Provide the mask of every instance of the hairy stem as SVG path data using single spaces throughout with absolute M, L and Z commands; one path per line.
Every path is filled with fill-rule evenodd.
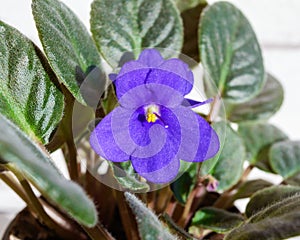
M 71 232 L 66 231 L 66 229 L 65 229 L 60 226 L 51 218 L 48 215 L 44 209 L 41 203 L 34 193 L 30 185 L 23 175 L 19 170 L 15 168 L 15 166 L 11 164 L 7 164 L 7 169 L 14 173 L 15 177 L 16 176 L 20 183 L 23 189 L 24 193 L 22 191 L 17 191 L 22 194 L 19 196 L 24 199 L 31 211 L 33 211 L 40 220 L 51 229 L 53 229 L 57 234 L 65 239 L 74 239 L 74 234 Z M 26 193 L 26 198 L 23 194 Z
M 97 225 L 96 227 L 92 228 L 88 228 L 84 226 L 82 226 L 83 230 L 87 233 L 92 240 L 114 240 L 114 239 L 104 228 L 104 227 Z

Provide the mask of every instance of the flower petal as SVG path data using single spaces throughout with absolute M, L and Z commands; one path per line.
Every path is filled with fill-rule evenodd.
M 168 107 L 173 107 L 177 106 L 181 104 L 183 100 L 183 96 L 177 91 L 170 87 L 166 85 L 162 84 L 150 83 L 152 84 L 143 84 L 132 88 L 123 95 L 119 100 L 120 105 L 126 108 L 138 108 L 144 105 L 154 104 L 161 105 Z
M 194 100 L 185 98 L 182 103 L 182 107 L 183 106 L 191 108 L 195 108 L 209 103 L 213 102 L 213 98 L 211 98 L 201 102 Z
M 130 158 L 135 169 L 139 174 L 154 172 L 170 164 L 171 161 L 176 157 L 179 150 L 180 144 L 180 138 L 181 132 L 179 124 L 177 118 L 170 109 L 161 106 L 160 111 L 161 116 L 163 122 L 154 123 L 150 124 L 151 126 L 150 130 L 154 133 L 149 132 L 150 140 L 145 138 L 144 141 L 139 143 L 144 147 L 139 147 L 132 153 Z M 158 144 L 161 146 L 160 151 L 156 152 L 150 148 Z M 140 131 L 136 126 L 131 126 L 131 132 Z M 147 143 L 150 145 L 146 145 L 150 151 L 145 151 L 145 143 Z M 165 138 L 161 138 L 163 132 L 166 136 Z
M 192 84 L 188 80 L 183 78 L 175 73 L 171 71 L 157 68 L 143 68 L 128 72 L 127 73 L 117 77 L 114 82 L 116 89 L 116 93 L 118 100 L 131 89 L 141 85 L 154 84 L 165 85 L 179 92 L 183 96 L 187 94 L 192 88 Z M 165 94 L 162 92 L 158 92 L 158 93 Z
M 219 140 L 217 135 L 211 127 L 207 121 L 197 114 L 192 111 L 188 108 L 181 106 L 173 109 L 173 113 L 177 116 L 180 126 L 181 130 L 181 142 L 180 149 L 178 155 L 179 158 L 185 161 L 192 162 L 200 162 L 208 159 L 214 156 L 218 152 L 219 148 Z
M 121 150 L 121 149 L 115 141 L 113 132 L 111 128 L 112 115 L 113 115 L 115 110 L 114 110 L 103 119 L 101 121 L 96 127 L 93 131 L 90 137 L 90 144 L 92 148 L 97 154 L 106 159 L 112 161 L 116 162 L 120 162 L 129 160 L 130 156 L 128 154 Z M 119 126 L 125 128 L 127 127 L 125 126 Z M 125 130 L 124 128 L 123 131 Z
M 137 61 L 138 62 L 143 64 L 149 67 L 156 67 L 160 65 L 164 62 L 164 60 L 160 53 L 155 49 L 146 49 L 142 51 Z
M 140 175 L 149 181 L 154 183 L 159 184 L 168 183 L 175 179 L 178 173 L 180 166 L 180 162 L 178 158 L 176 156 L 169 164 L 153 172 L 147 172 L 147 173 L 140 171 L 143 169 L 134 169 L 138 172 L 140 172 Z

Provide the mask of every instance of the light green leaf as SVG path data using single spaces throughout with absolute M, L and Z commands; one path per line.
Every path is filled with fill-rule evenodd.
M 230 126 L 231 125 L 227 124 L 225 130 L 223 130 L 226 135 L 225 139 L 220 138 L 221 143 L 221 147 L 219 153 L 214 157 L 213 162 L 216 162 L 209 172 L 214 178 L 218 180 L 219 184 L 217 190 L 222 191 L 229 189 L 232 186 L 237 183 L 241 176 L 243 171 L 243 165 L 245 158 L 245 148 L 242 140 L 237 134 Z M 217 133 L 219 134 L 218 126 L 222 126 L 222 123 L 217 123 L 213 125 L 213 126 Z M 203 162 L 202 167 L 205 166 L 206 162 Z
M 101 70 L 100 61 L 100 57 L 90 35 L 84 25 L 72 11 L 63 3 L 57 0 L 33 0 L 32 5 L 32 11 L 39 34 L 45 53 L 52 68 L 60 80 L 80 103 L 85 103 L 79 89 L 79 85 L 76 81 L 78 72 L 82 72 L 86 73 L 91 66 L 98 66 Z
M 117 67 L 122 57 L 125 52 L 133 52 L 136 58 L 143 48 L 160 48 L 162 55 L 166 58 L 174 56 L 174 52 L 180 52 L 183 40 L 183 29 L 181 19 L 178 11 L 172 0 L 155 0 L 151 1 L 143 0 L 116 0 L 112 2 L 111 0 L 95 0 L 92 5 L 91 16 L 91 30 L 97 46 L 103 56 L 112 67 Z M 172 52 L 164 49 L 166 48 L 172 50 Z
M 284 134 L 281 130 L 274 126 L 270 124 L 260 123 L 256 123 L 258 124 L 240 124 L 238 130 L 239 135 L 243 138 L 248 154 L 248 158 L 251 164 L 253 164 L 257 163 L 258 157 L 259 152 L 263 150 L 264 148 L 269 147 L 276 142 L 284 140 L 288 138 L 285 133 Z
M 29 138 L 12 123 L 0 114 L 0 158 L 9 163 L 14 164 L 35 187 L 50 201 L 66 212 L 73 218 L 80 223 L 89 227 L 94 226 L 97 222 L 97 214 L 96 209 L 93 203 L 85 193 L 82 188 L 73 182 L 66 180 L 56 167 L 54 165 L 48 154 L 40 148 L 37 144 L 32 142 Z
M 125 197 L 137 220 L 138 227 L 141 240 L 152 240 L 156 239 L 171 240 L 175 240 L 178 238 L 175 236 L 170 234 L 163 226 L 153 212 L 152 212 L 138 199 L 132 194 L 128 192 L 125 192 Z
M 300 207 L 299 203 L 300 199 L 300 188 L 285 186 L 279 186 L 273 187 L 261 191 L 254 195 L 247 207 L 248 213 L 251 217 L 239 227 L 231 231 L 225 238 L 227 240 L 238 240 L 267 239 L 278 240 L 300 235 Z M 250 207 L 252 211 L 249 211 Z
M 254 97 L 262 87 L 264 83 L 265 75 L 262 56 L 258 42 L 251 26 L 243 14 L 235 7 L 231 4 L 226 2 L 218 2 L 205 9 L 201 16 L 199 28 L 199 35 L 200 57 L 203 65 L 208 75 L 207 79 L 212 80 L 219 90 L 223 98 L 231 102 L 238 103 L 244 102 Z M 211 83 L 207 81 L 208 88 L 212 88 Z
M 119 164 L 115 164 L 109 161 L 108 162 L 112 169 L 114 177 L 121 186 L 122 186 L 122 190 L 128 190 L 134 192 L 145 192 L 149 191 L 150 187 L 146 182 L 143 182 L 138 179 L 138 175 L 135 173 L 130 161 L 124 162 Z
M 283 101 L 284 94 L 282 86 L 279 81 L 269 74 L 268 73 L 267 81 L 264 86 L 261 92 L 251 100 L 242 104 L 235 105 L 225 108 L 228 109 L 227 116 L 230 121 L 235 122 L 250 121 L 265 120 L 271 117 L 274 113 L 278 111 Z
M 220 209 L 211 207 L 204 207 L 206 208 L 202 208 L 195 213 L 195 215 L 192 220 L 191 226 L 194 226 L 212 230 L 219 233 L 223 233 L 227 232 L 235 227 L 239 225 L 244 221 L 243 217 L 239 214 L 232 213 L 225 210 Z
M 279 142 L 271 146 L 269 154 L 270 158 L 270 163 L 273 170 L 284 178 L 292 177 L 294 175 L 300 172 L 300 141 L 282 141 L 284 142 Z
M 0 88 L 0 112 L 11 120 L 30 136 L 39 140 L 44 143 L 48 142 L 51 134 L 60 121 L 62 117 L 64 105 L 63 95 L 49 79 L 54 76 L 47 73 L 43 66 L 43 55 L 34 44 L 14 28 L 0 21 L 0 79 L 1 83 Z

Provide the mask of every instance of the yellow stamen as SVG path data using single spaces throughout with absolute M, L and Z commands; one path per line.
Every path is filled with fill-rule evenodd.
M 158 107 L 155 105 L 151 105 L 147 107 L 146 110 L 146 118 L 147 122 L 152 123 L 156 122 L 157 118 L 158 119 L 157 115 L 158 111 Z
M 147 113 L 147 118 L 146 118 L 149 123 L 151 123 L 152 121 L 152 123 L 156 122 L 157 118 L 157 116 L 153 113 Z

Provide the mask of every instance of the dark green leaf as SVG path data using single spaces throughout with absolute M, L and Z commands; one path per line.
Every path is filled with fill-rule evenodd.
M 0 158 L 5 160 L 6 162 L 14 164 L 19 170 L 23 172 L 26 178 L 49 200 L 63 210 L 80 223 L 89 227 L 94 226 L 97 222 L 97 214 L 96 209 L 93 203 L 80 187 L 75 183 L 65 179 L 59 171 L 54 165 L 48 154 L 40 148 L 37 144 L 33 143 L 30 139 L 13 124 L 10 122 L 0 114 Z
M 280 142 L 273 145 L 272 146 L 269 153 L 270 159 L 270 163 L 273 170 L 284 178 L 287 178 L 292 176 L 300 172 L 300 141 L 283 141 L 285 142 Z
M 1 83 L 0 90 L 0 112 L 16 124 L 32 138 L 36 138 L 44 143 L 48 142 L 51 134 L 61 119 L 63 113 L 64 103 L 63 96 L 51 81 L 50 77 L 43 67 L 42 62 L 42 54 L 32 42 L 15 29 L 0 21 L 0 79 Z
M 300 186 L 300 173 L 297 174 L 285 180 L 288 184 L 296 186 Z
M 156 239 L 171 240 L 175 240 L 178 238 L 177 237 L 170 234 L 163 226 L 155 215 L 138 199 L 133 195 L 131 193 L 125 192 L 125 196 L 128 203 L 133 212 L 136 217 L 140 236 L 142 240 L 152 240 Z
M 243 171 L 243 165 L 245 158 L 245 148 L 242 140 L 232 128 L 227 124 L 223 134 L 226 133 L 226 137 L 223 141 L 221 138 L 221 148 L 218 154 L 214 158 L 216 159 L 216 163 L 213 167 L 210 173 L 214 178 L 218 180 L 219 184 L 217 190 L 222 191 L 229 189 L 232 186 L 237 183 L 241 176 Z M 218 129 L 215 124 L 214 127 L 218 134 Z M 216 123 L 221 127 L 222 123 Z
M 266 181 L 261 179 L 255 179 L 257 180 L 252 180 L 245 182 L 242 184 L 234 195 L 233 198 L 236 199 L 246 198 L 250 197 L 255 193 L 258 191 L 268 187 L 272 186 L 272 183 Z
M 182 12 L 189 9 L 194 8 L 198 5 L 207 5 L 207 4 L 206 0 L 175 0 L 175 2 L 177 6 L 177 7 L 180 11 L 181 12 Z
M 287 138 L 286 134 L 276 127 L 270 124 L 256 123 L 258 124 L 240 124 L 239 127 L 238 131 L 239 135 L 243 138 L 247 151 L 249 155 L 248 158 L 251 164 L 255 164 L 257 161 L 258 153 L 265 148 L 276 142 L 281 141 L 287 139 Z
M 114 177 L 121 186 L 122 190 L 128 190 L 134 192 L 145 192 L 149 191 L 150 187 L 149 186 L 146 182 L 143 182 L 138 179 L 138 175 L 135 172 L 129 160 L 128 162 L 124 162 L 119 164 L 119 165 L 108 162 L 110 165 L 113 171 Z
M 181 17 L 183 21 L 184 31 L 184 41 L 182 51 L 182 53 L 192 58 L 197 62 L 199 62 L 199 58 L 198 37 L 198 27 L 199 23 L 200 15 L 203 10 L 207 5 L 206 1 L 197 1 L 198 4 L 191 8 L 189 8 L 181 13 Z M 186 2 L 181 0 L 177 2 L 180 3 L 184 4 Z
M 284 94 L 282 86 L 279 81 L 269 74 L 268 75 L 267 80 L 261 92 L 253 99 L 247 102 L 229 107 L 230 110 L 227 114 L 228 119 L 233 122 L 252 121 L 260 120 L 264 120 L 269 118 L 277 111 L 278 111 L 283 101 Z
M 218 2 L 206 8 L 202 14 L 199 27 L 199 35 L 200 57 L 203 65 L 208 74 L 207 79 L 212 79 L 223 97 L 231 102 L 239 103 L 244 102 L 254 97 L 262 87 L 264 82 L 265 76 L 263 62 L 260 48 L 255 35 L 248 21 L 245 17 L 239 10 L 229 3 L 225 2 Z M 208 80 L 208 88 L 211 83 Z
M 273 204 L 291 196 L 296 195 L 300 193 L 300 189 L 299 187 L 289 186 L 274 186 L 262 190 L 253 195 L 249 203 L 248 204 L 245 212 L 247 217 L 250 217 L 254 215 L 263 209 L 264 209 Z
M 171 184 L 171 189 L 174 195 L 178 202 L 185 204 L 189 195 L 189 194 L 192 190 L 193 189 L 196 178 L 197 170 L 197 164 L 191 164 L 190 168 L 189 168 L 183 173 L 181 177 Z
M 243 217 L 239 214 L 232 213 L 224 210 L 211 207 L 207 207 L 199 210 L 195 213 L 195 215 L 192 220 L 191 226 L 195 226 L 203 228 L 212 230 L 216 232 L 221 233 L 227 232 L 233 228 L 238 226 L 239 225 L 243 222 Z
M 300 207 L 299 203 L 300 199 L 300 188 L 285 186 L 280 186 L 276 187 L 272 187 L 259 192 L 251 199 L 250 203 L 254 212 L 250 213 L 252 214 L 256 213 L 242 225 L 231 232 L 224 238 L 227 240 L 237 240 L 267 239 L 278 240 L 300 235 Z
M 63 3 L 57 0 L 33 0 L 32 5 L 32 10 L 41 41 L 45 52 L 52 68 L 57 75 L 59 79 L 68 89 L 79 102 L 85 103 L 80 93 L 78 80 L 78 71 L 81 72 L 86 73 L 91 66 L 96 66 L 100 67 L 100 57 L 97 51 L 97 49 L 84 25 L 70 9 Z
M 155 0 L 151 1 L 143 0 L 138 1 L 134 0 L 116 0 L 113 2 L 110 0 L 95 0 L 92 5 L 91 16 L 91 30 L 97 46 L 103 56 L 112 67 L 118 67 L 124 52 L 133 52 L 136 58 L 143 48 L 160 48 L 162 55 L 166 58 L 174 56 L 174 52 L 180 52 L 182 46 L 183 36 L 183 28 L 179 13 L 175 5 L 172 0 Z M 172 52 L 164 49 L 171 49 Z

